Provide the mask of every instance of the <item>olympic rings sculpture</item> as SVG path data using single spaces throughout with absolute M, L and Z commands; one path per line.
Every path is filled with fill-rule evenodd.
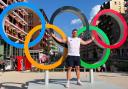
M 67 49 L 65 45 L 63 53 L 64 52 L 60 59 L 56 62 L 54 64 L 46 65 L 40 64 L 35 61 L 32 58 L 29 52 L 29 47 L 31 47 L 35 45 L 42 39 L 45 32 L 45 28 L 49 28 L 54 30 L 55 31 L 59 34 L 60 34 L 63 39 L 66 40 L 67 38 L 65 34 L 61 29 L 54 25 L 53 26 L 53 22 L 56 16 L 61 13 L 66 11 L 75 13 L 81 19 L 83 24 L 83 28 L 79 29 L 78 31 L 78 35 L 79 35 L 84 32 L 89 32 L 90 35 L 93 34 L 95 38 L 95 40 L 94 42 L 104 49 L 103 57 L 97 62 L 93 64 L 89 64 L 85 62 L 81 59 L 81 66 L 85 67 L 86 68 L 97 68 L 104 64 L 107 61 L 110 54 L 110 50 L 116 48 L 118 48 L 123 45 L 123 44 L 126 40 L 128 35 L 128 26 L 123 16 L 117 12 L 113 10 L 109 9 L 106 9 L 99 12 L 93 19 L 91 23 L 91 25 L 89 25 L 86 18 L 82 12 L 78 9 L 74 7 L 69 6 L 65 6 L 60 8 L 55 11 L 51 17 L 50 24 L 46 24 L 45 20 L 43 16 L 39 10 L 33 5 L 26 2 L 17 2 L 19 3 L 14 3 L 10 5 L 6 8 L 3 11 L 0 15 L 0 26 L 1 32 L 0 34 L 3 39 L 9 44 L 17 48 L 24 48 L 24 51 L 26 56 L 32 65 L 33 65 L 38 68 L 46 70 L 53 69 L 57 67 L 63 63 L 67 55 Z M 22 44 L 16 43 L 10 40 L 7 36 L 4 30 L 4 19 L 8 12 L 13 9 L 19 7 L 23 7 L 23 6 L 33 10 L 38 15 L 40 19 L 42 24 L 37 26 L 36 26 L 31 30 L 30 31 L 25 38 L 26 38 L 24 44 Z M 97 21 L 101 15 L 109 15 L 115 19 L 118 22 L 121 29 L 121 35 L 118 41 L 119 42 L 112 45 L 111 46 L 109 40 L 105 33 L 100 29 L 97 27 L 95 27 Z M 37 30 L 41 29 L 40 33 L 36 39 L 34 41 L 30 42 L 31 37 Z M 92 32 L 91 34 L 89 30 L 92 30 Z M 102 40 L 104 41 L 101 41 Z

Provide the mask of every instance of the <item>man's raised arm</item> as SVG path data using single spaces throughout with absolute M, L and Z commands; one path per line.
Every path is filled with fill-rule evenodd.
M 90 39 L 86 41 L 85 41 L 81 39 L 80 40 L 80 44 L 85 45 L 87 45 L 91 43 L 94 39 L 93 35 L 91 38 L 92 39 Z
M 61 38 L 56 37 L 56 35 L 54 34 L 52 34 L 52 37 L 57 41 L 60 43 L 66 43 L 66 40 L 64 40 Z

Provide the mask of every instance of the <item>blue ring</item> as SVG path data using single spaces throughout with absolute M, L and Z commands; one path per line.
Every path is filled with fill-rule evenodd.
M 5 41 L 6 42 L 12 46 L 16 47 L 17 48 L 24 48 L 24 44 L 16 43 L 8 38 L 8 37 L 5 33 L 4 28 L 4 24 L 3 20 L 4 22 L 4 17 L 7 16 L 7 13 L 14 8 L 19 7 L 23 7 L 24 6 L 33 10 L 39 17 L 41 21 L 42 25 L 42 29 L 41 29 L 40 33 L 36 39 L 29 43 L 29 47 L 36 45 L 39 41 L 40 43 L 40 41 L 44 35 L 45 29 L 45 20 L 42 14 L 39 10 L 40 9 L 35 8 L 35 6 L 31 4 L 24 2 L 16 2 L 18 3 L 14 3 L 5 8 L 0 15 L 0 30 L 1 30 L 0 34 L 1 36 Z

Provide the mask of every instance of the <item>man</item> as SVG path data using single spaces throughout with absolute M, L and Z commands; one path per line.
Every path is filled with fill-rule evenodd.
M 52 37 L 56 40 L 61 43 L 66 43 L 68 46 L 68 55 L 66 60 L 66 64 L 68 68 L 67 73 L 67 82 L 65 87 L 68 88 L 70 84 L 71 75 L 71 71 L 74 66 L 76 70 L 77 82 L 78 85 L 82 85 L 82 82 L 80 80 L 80 44 L 85 45 L 86 45 L 90 43 L 94 40 L 94 37 L 91 37 L 93 38 L 87 41 L 84 41 L 80 38 L 77 37 L 77 29 L 74 29 L 72 32 L 72 37 L 68 37 L 68 38 L 65 42 L 64 40 L 57 37 L 53 34 L 52 33 Z

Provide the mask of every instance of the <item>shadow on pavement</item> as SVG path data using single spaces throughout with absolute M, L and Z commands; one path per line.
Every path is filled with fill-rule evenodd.
M 52 84 L 56 84 L 61 85 L 65 87 L 65 85 L 67 81 L 66 79 L 49 79 L 49 83 Z M 45 85 L 45 80 L 43 79 L 39 79 L 35 80 L 26 82 L 27 87 L 29 84 L 29 83 L 33 83 L 38 84 Z M 77 83 L 77 79 L 76 78 L 72 78 L 71 80 L 71 84 L 72 84 L 76 85 Z M 89 81 L 81 81 L 84 82 L 89 83 Z M 76 83 L 74 82 L 72 81 L 76 81 Z
M 124 73 L 121 73 L 122 76 L 128 76 L 128 72 Z
M 118 76 L 114 76 L 106 75 L 100 75 L 98 76 L 105 77 L 116 77 Z
M 24 86 L 26 85 L 22 83 L 8 82 L 3 82 L 5 83 L 0 83 L 0 89 L 26 89 L 28 88 Z M 21 87 L 16 86 L 17 84 L 21 85 Z

